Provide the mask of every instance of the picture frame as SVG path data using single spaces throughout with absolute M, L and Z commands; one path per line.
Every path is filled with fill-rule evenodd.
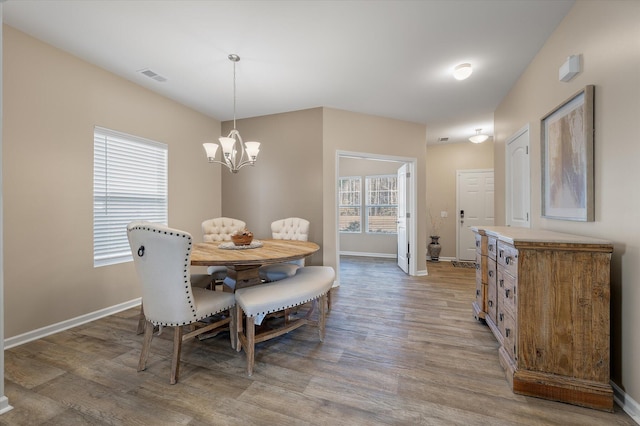
M 552 219 L 576 221 L 594 222 L 594 85 L 589 85 L 575 94 L 541 119 L 542 200 L 542 217 Z

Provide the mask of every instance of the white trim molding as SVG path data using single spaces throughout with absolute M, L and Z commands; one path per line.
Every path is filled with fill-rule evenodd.
M 4 340 L 4 348 L 7 349 L 63 331 L 122 311 L 141 305 L 141 298 L 137 298 L 123 303 L 92 312 L 67 320 L 24 333 Z
M 5 389 L 4 385 L 5 381 L 4 336 L 4 318 L 5 314 L 4 303 L 4 271 L 3 256 L 4 251 L 3 242 L 4 224 L 3 217 L 3 192 L 2 169 L 2 147 L 3 145 L 1 131 L 0 134 L 0 415 L 9 411 L 13 408 L 9 403 L 9 399 L 5 396 Z M 3 128 L 3 110 L 2 106 L 3 90 L 2 82 L 3 78 L 3 59 L 3 38 L 2 31 L 0 31 L 0 128 Z M 3 4 L 4 0 L 0 0 L 0 28 L 3 23 Z

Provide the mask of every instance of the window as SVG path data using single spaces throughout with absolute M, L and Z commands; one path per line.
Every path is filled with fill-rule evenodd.
M 125 227 L 131 220 L 145 220 L 156 223 L 168 224 L 167 175 L 168 150 L 166 145 L 141 138 L 98 127 L 94 128 L 94 267 L 126 262 L 132 260 Z
M 397 175 L 388 175 L 386 176 L 366 176 L 366 232 L 371 233 L 397 233 Z
M 339 196 L 339 232 L 354 233 L 360 233 L 362 228 L 361 225 L 362 221 L 361 210 L 361 177 L 343 177 L 339 179 L 339 186 L 338 190 Z
M 365 177 L 366 188 L 365 199 L 362 201 L 362 177 L 343 177 L 339 179 L 339 232 L 348 233 L 361 233 L 363 228 L 362 223 L 362 203 L 364 202 L 366 222 L 365 228 L 367 233 L 395 234 L 397 230 L 397 175 L 381 175 L 377 176 L 369 176 Z

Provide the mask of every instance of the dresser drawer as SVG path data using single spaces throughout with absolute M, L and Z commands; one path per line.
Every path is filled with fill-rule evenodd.
M 517 310 L 517 287 L 515 278 L 501 270 L 498 270 L 497 283 L 497 297 L 500 310 L 510 315 L 515 317 Z
M 487 256 L 487 237 L 479 234 L 475 234 L 475 242 L 476 252 L 479 254 Z
M 489 236 L 488 238 L 487 236 L 487 252 L 489 257 L 495 260 L 496 260 L 497 252 L 497 239 L 498 238 Z
M 498 293 L 496 285 L 497 282 L 496 277 L 496 263 L 490 259 L 487 263 L 487 298 L 487 312 L 494 323 L 496 323 L 498 303 Z
M 506 313 L 500 313 L 498 319 L 498 328 L 503 339 L 502 344 L 504 348 L 514 363 L 517 359 L 517 325 L 514 317 Z
M 518 250 L 512 246 L 508 244 L 499 242 L 497 249 L 497 262 L 503 270 L 507 272 L 513 276 L 517 278 L 518 265 Z
M 481 282 L 485 284 L 487 283 L 487 257 L 483 256 L 476 252 L 475 271 L 476 269 L 476 281 Z

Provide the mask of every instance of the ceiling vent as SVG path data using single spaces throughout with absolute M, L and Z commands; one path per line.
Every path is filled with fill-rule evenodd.
M 441 137 L 437 140 L 440 142 L 446 142 L 450 139 L 447 137 Z
M 138 71 L 139 72 L 144 75 L 159 82 L 166 82 L 167 80 L 166 78 L 154 72 L 149 69 L 143 69 Z

